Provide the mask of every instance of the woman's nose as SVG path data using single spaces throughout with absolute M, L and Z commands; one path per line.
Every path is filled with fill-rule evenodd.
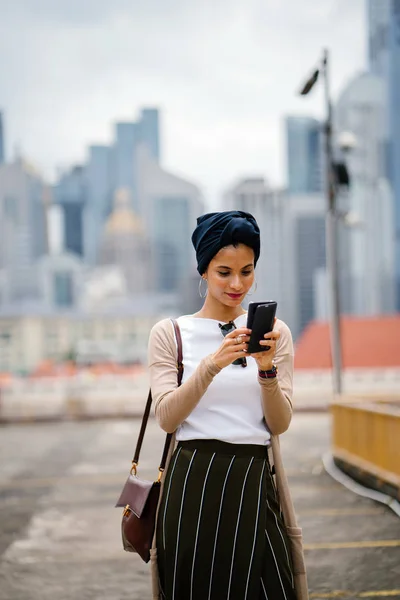
M 234 276 L 231 282 L 231 287 L 235 289 L 240 289 L 242 288 L 242 284 L 241 280 L 239 276 L 235 277 Z

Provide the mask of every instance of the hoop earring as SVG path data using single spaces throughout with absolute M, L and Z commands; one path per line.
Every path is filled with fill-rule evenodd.
M 200 297 L 204 299 L 207 295 L 208 291 L 208 287 L 206 289 L 204 295 L 202 295 L 201 285 L 204 280 L 206 282 L 206 286 L 208 286 L 207 282 L 207 280 L 203 278 L 202 277 L 199 281 L 199 285 L 198 288 Z
M 246 294 L 250 295 L 252 295 L 256 292 L 257 288 L 257 281 L 255 281 L 255 286 L 253 291 L 250 291 Z

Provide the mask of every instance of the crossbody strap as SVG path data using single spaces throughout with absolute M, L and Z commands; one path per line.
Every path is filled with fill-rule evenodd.
M 136 473 L 143 441 L 146 430 L 152 403 L 152 394 L 150 388 L 143 417 L 140 430 L 132 463 L 131 473 Z M 184 367 L 183 364 L 183 354 L 181 333 L 177 322 L 175 319 L 171 319 L 174 328 L 177 345 L 177 373 L 178 387 L 181 385 L 182 381 Z M 172 437 L 173 434 L 167 434 L 165 442 L 162 456 L 159 468 L 159 473 L 158 480 L 160 480 L 165 467 Z

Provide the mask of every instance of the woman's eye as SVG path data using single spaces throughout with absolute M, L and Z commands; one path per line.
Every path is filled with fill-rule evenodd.
M 243 275 L 247 276 L 252 274 L 252 271 L 246 271 L 242 272 Z
M 223 276 L 227 276 L 230 274 L 227 272 L 219 272 L 219 275 Z

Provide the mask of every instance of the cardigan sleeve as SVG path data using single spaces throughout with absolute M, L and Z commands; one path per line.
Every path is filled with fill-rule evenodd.
M 278 342 L 274 362 L 278 370 L 277 377 L 268 379 L 258 378 L 261 388 L 264 417 L 268 428 L 272 435 L 278 435 L 286 431 L 290 425 L 292 414 L 293 374 L 294 355 L 292 335 L 289 328 L 283 321 L 277 320 L 275 327 L 282 334 Z
M 155 406 L 155 414 L 161 428 L 169 433 L 174 432 L 181 423 L 189 416 L 204 394 L 213 379 L 221 370 L 214 362 L 210 354 L 201 360 L 194 373 L 179 388 L 177 381 L 177 347 L 172 322 L 167 318 L 155 324 L 150 333 L 148 349 L 148 362 L 150 377 L 150 385 Z

